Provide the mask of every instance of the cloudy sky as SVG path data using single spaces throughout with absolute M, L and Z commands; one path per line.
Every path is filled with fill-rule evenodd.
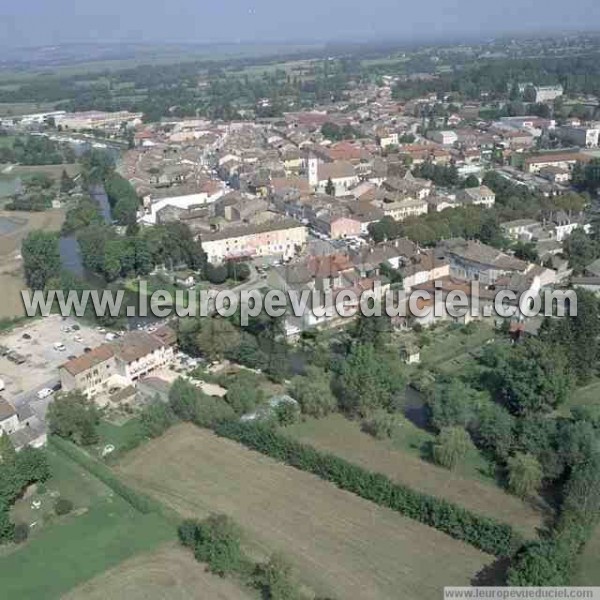
M 297 2 L 285 0 L 0 0 L 0 45 L 15 46 L 31 46 L 76 42 L 199 42 L 353 40 L 391 39 L 456 38 L 464 34 L 470 37 L 497 33 L 550 31 L 600 28 L 600 9 L 597 0 L 529 0 L 525 2 L 501 0 L 428 0 L 424 2 L 401 0 L 301 0 Z

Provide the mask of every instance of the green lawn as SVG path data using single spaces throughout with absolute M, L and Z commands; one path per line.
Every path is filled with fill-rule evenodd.
M 144 437 L 140 420 L 136 418 L 132 418 L 120 425 L 104 420 L 99 423 L 98 432 L 100 437 L 100 441 L 94 448 L 99 456 L 106 445 L 110 444 L 115 446 L 115 455 L 137 446 Z
M 577 406 L 584 406 L 597 405 L 600 400 L 600 380 L 595 378 L 589 385 L 575 389 L 571 394 L 565 406 L 567 409 L 571 409 Z
M 128 558 L 140 552 L 152 550 L 165 541 L 173 538 L 173 524 L 157 513 L 143 514 L 134 508 L 104 484 L 61 452 L 49 446 L 48 454 L 53 475 L 45 485 L 46 491 L 41 496 L 37 494 L 18 502 L 13 511 L 13 519 L 30 523 L 36 522 L 28 541 L 20 547 L 4 547 L 0 560 L 0 578 L 3 598 L 34 599 L 58 599 L 70 589 Z M 53 513 L 53 504 L 59 495 L 75 503 L 72 514 L 58 518 Z M 38 498 L 43 504 L 36 512 L 30 504 Z

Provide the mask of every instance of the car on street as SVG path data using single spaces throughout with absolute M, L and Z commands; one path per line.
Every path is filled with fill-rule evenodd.
M 55 392 L 50 388 L 43 388 L 37 392 L 37 395 L 38 399 L 44 399 L 52 395 Z

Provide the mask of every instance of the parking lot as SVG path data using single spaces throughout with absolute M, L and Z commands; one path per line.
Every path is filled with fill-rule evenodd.
M 58 367 L 69 360 L 69 357 L 81 355 L 86 348 L 92 348 L 104 342 L 106 333 L 85 325 L 73 318 L 64 319 L 58 315 L 51 316 L 26 323 L 5 334 L 0 335 L 1 356 L 0 361 L 0 378 L 4 381 L 5 389 L 1 394 L 10 400 L 25 392 L 37 391 L 46 386 L 53 380 L 58 381 Z M 73 326 L 80 329 L 73 330 Z

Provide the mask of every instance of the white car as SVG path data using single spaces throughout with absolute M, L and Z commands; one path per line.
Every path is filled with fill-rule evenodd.
M 44 399 L 52 395 L 55 392 L 50 388 L 43 388 L 43 389 L 37 392 L 37 395 L 38 399 Z
M 54 344 L 54 350 L 62 352 L 66 351 L 66 346 L 62 343 L 58 342 Z

